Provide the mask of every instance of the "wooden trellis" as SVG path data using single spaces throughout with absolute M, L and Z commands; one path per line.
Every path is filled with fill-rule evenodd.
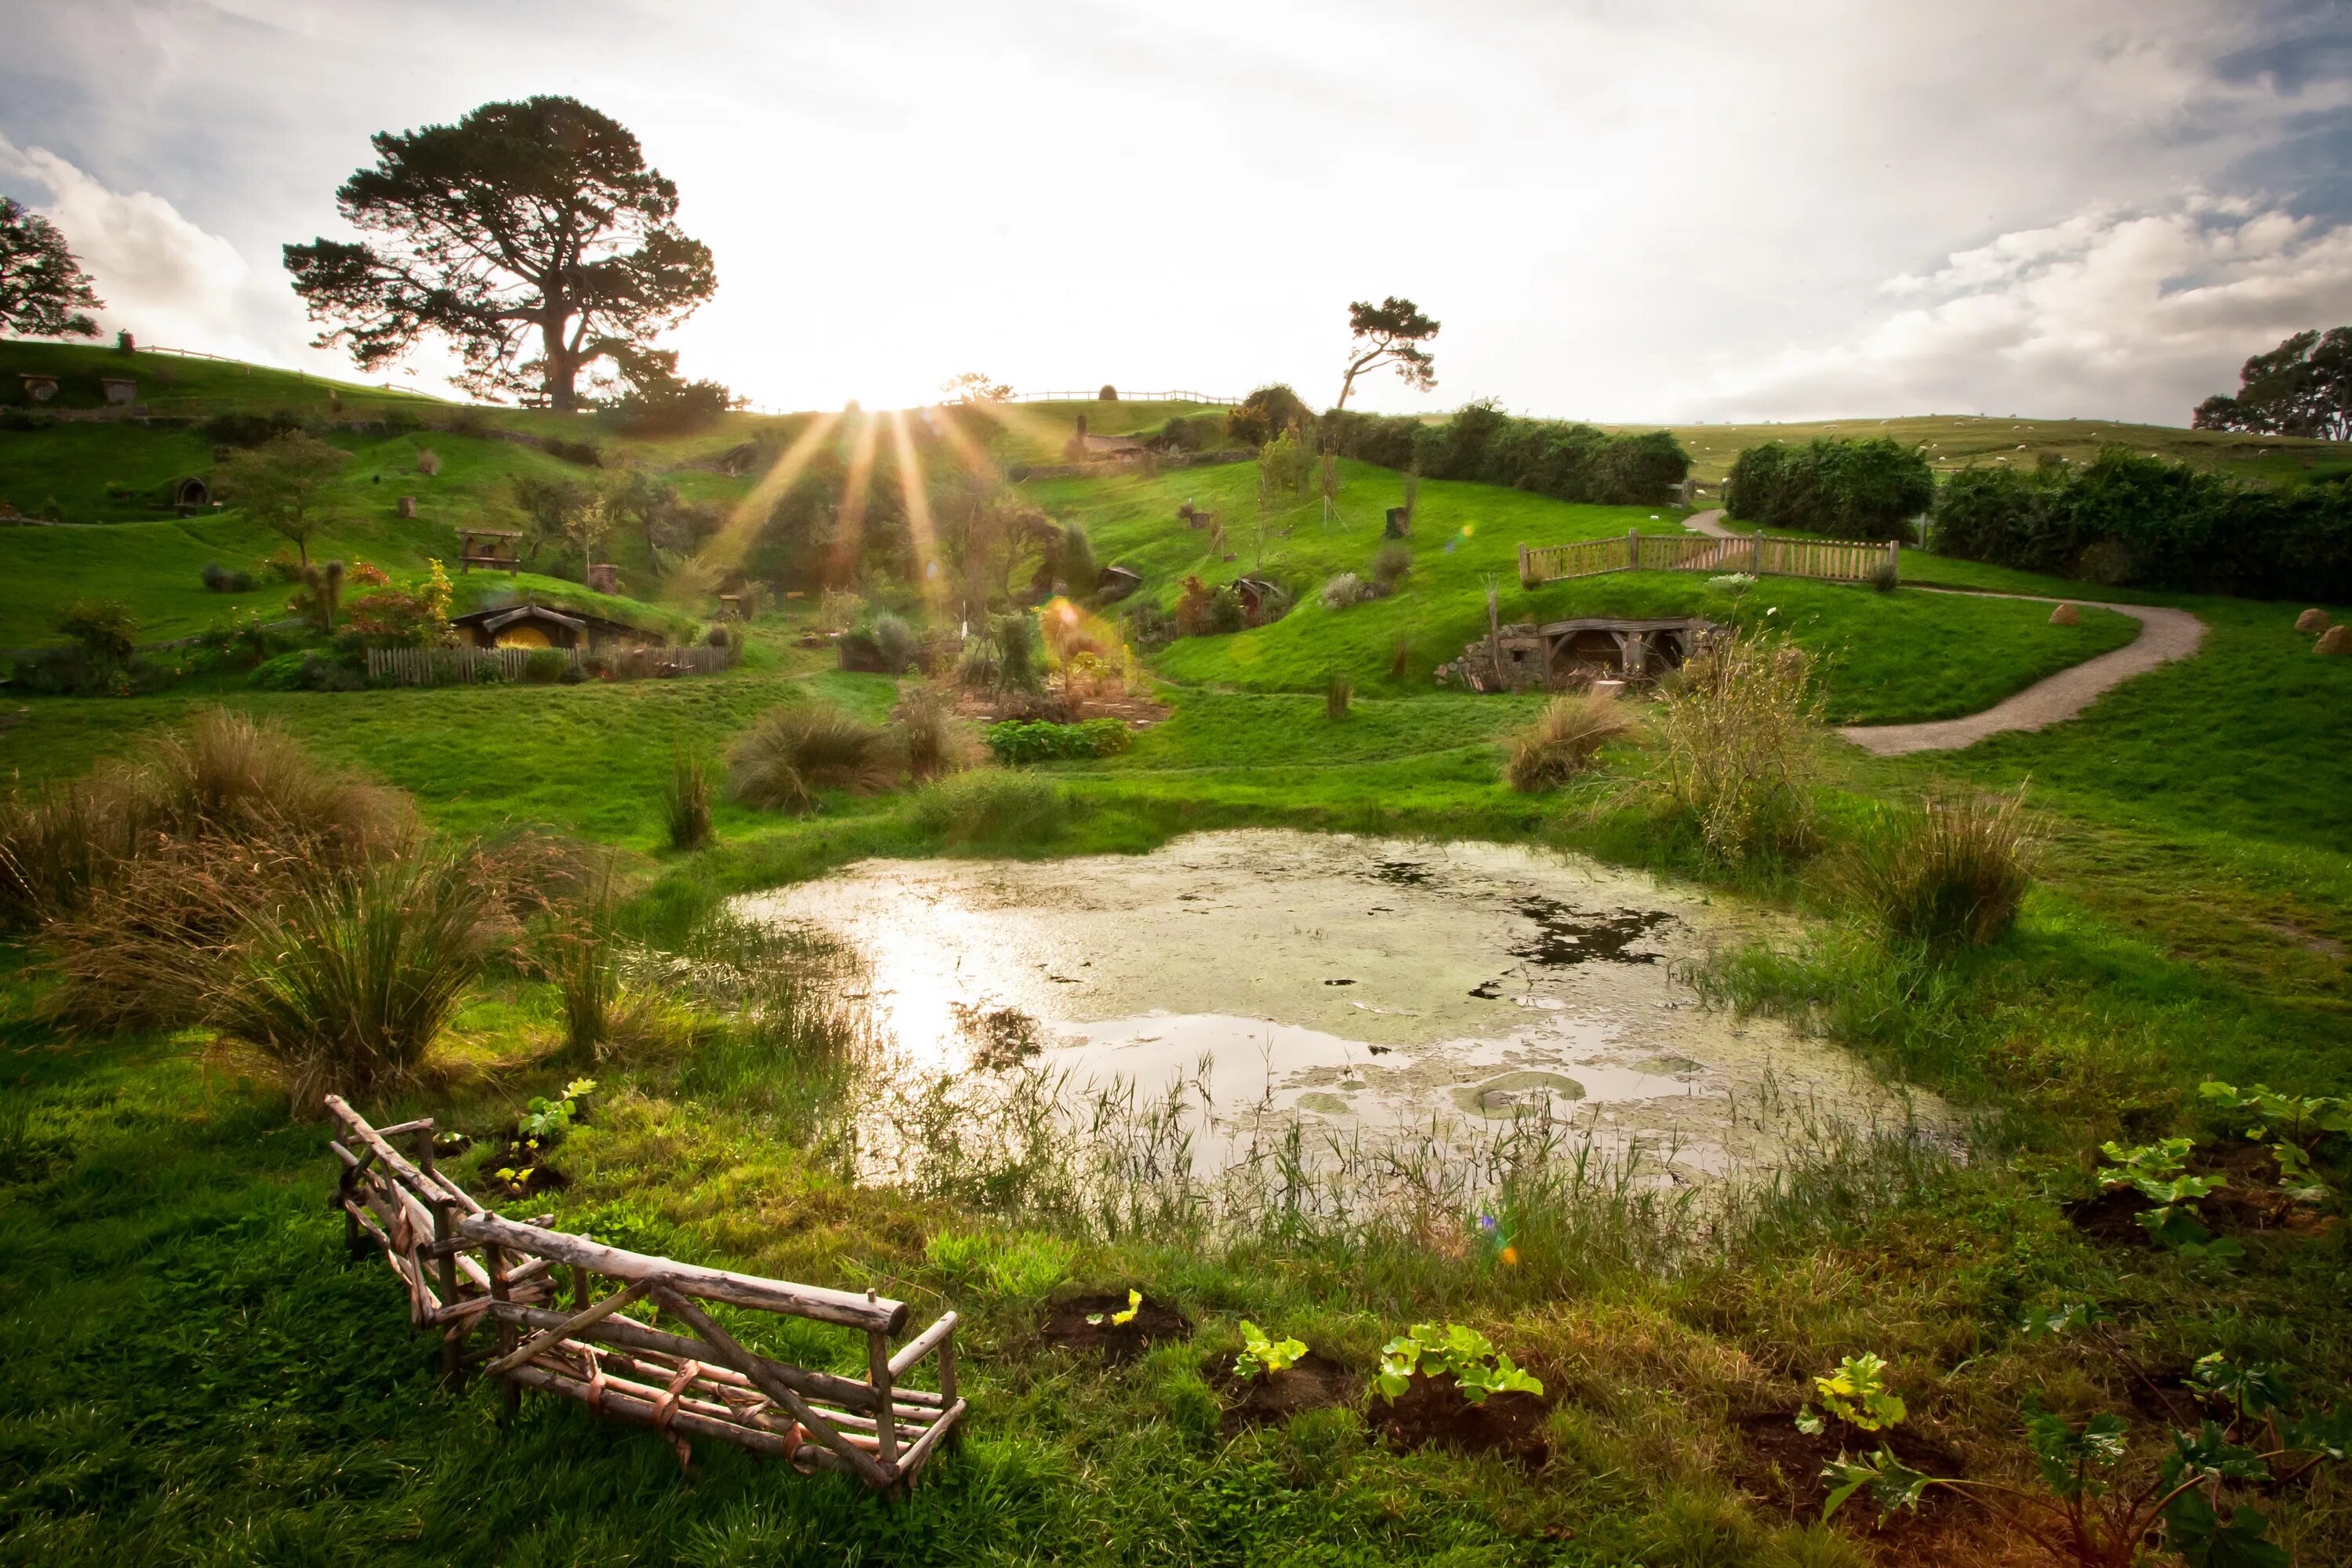
M 717 1270 L 629 1251 L 488 1212 L 434 1167 L 430 1120 L 377 1130 L 338 1096 L 324 1100 L 341 1132 L 330 1144 L 343 1166 L 336 1198 L 354 1255 L 377 1247 L 407 1291 L 412 1326 L 442 1334 L 444 1374 L 455 1384 L 473 1364 L 503 1385 L 509 1412 L 526 1387 L 579 1399 L 604 1418 L 655 1427 L 687 1464 L 693 1438 L 721 1441 L 782 1459 L 805 1472 L 825 1468 L 853 1474 L 878 1491 L 908 1486 L 968 1411 L 958 1393 L 952 1311 L 894 1351 L 909 1310 L 898 1300 Z M 773 1312 L 864 1331 L 868 1346 L 864 1380 L 797 1367 L 750 1351 L 706 1310 L 706 1302 Z M 936 1358 L 937 1391 L 905 1387 L 904 1380 L 921 1362 Z M 670 1331 L 622 1314 L 644 1301 L 685 1331 Z M 404 1158 L 390 1140 L 411 1135 L 417 1158 Z M 493 1343 L 478 1351 L 471 1342 L 486 1328 Z

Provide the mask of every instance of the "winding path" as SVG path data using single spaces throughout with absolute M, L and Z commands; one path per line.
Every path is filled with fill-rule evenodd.
M 1958 719 L 1911 724 L 1840 727 L 1838 734 L 1881 757 L 1962 748 L 1996 733 L 2033 731 L 2076 717 L 2095 700 L 2126 680 L 2197 652 L 2207 627 L 2189 612 L 2168 607 L 2020 595 L 1985 594 L 1978 595 L 2111 610 L 2138 621 L 2142 630 L 2132 643 L 2052 675 L 1980 712 Z M 1685 519 L 1687 527 L 1716 539 L 1736 537 L 1721 524 L 1722 510 L 1717 508 Z M 1970 594 L 1972 590 L 1920 586 L 1923 592 Z

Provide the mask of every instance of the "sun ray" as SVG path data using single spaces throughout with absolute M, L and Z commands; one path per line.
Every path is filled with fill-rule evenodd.
M 765 521 L 777 499 L 794 482 L 811 460 L 821 451 L 840 419 L 839 414 L 826 413 L 813 420 L 734 507 L 725 523 L 699 552 L 701 558 L 723 571 L 740 564 L 751 537 Z
M 863 533 L 878 433 L 879 416 L 858 415 L 836 521 L 826 581 L 846 584 L 856 578 L 864 550 Z
M 914 550 L 917 581 L 935 612 L 944 601 L 946 584 L 939 575 L 940 568 L 924 473 L 903 414 L 894 410 L 889 416 L 899 480 Z
M 1003 470 L 993 456 L 972 439 L 960 426 L 951 408 L 941 407 L 938 416 L 928 422 L 940 433 L 966 471 L 992 489 L 1003 482 Z

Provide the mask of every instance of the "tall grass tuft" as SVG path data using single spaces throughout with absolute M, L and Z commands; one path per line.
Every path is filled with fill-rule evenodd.
M 1893 937 L 1939 951 L 1990 943 L 2012 925 L 2031 880 L 2036 849 L 2024 817 L 2022 790 L 2018 795 L 1927 799 L 1920 812 L 1883 820 L 1860 838 L 1839 868 L 1838 880 L 1853 903 L 1874 915 Z
M 1351 678 L 1346 674 L 1336 672 L 1328 677 L 1326 693 L 1328 717 L 1335 721 L 1348 717 L 1354 689 Z
M 1613 694 L 1588 690 L 1582 694 L 1555 696 L 1534 721 L 1514 734 L 1504 769 L 1505 779 L 1512 788 L 1526 794 L 1559 787 L 1591 767 L 1603 746 L 1631 731 L 1633 722 Z
M 101 774 L 47 786 L 34 794 L 11 795 L 0 807 L 0 919 L 9 930 L 24 930 L 77 909 L 144 844 L 145 802 L 121 774 Z
M 1696 828 L 1712 856 L 1736 870 L 1765 853 L 1802 853 L 1812 842 L 1809 782 L 1813 751 L 1822 731 L 1822 708 L 1811 656 L 1792 642 L 1770 634 L 1742 632 L 1717 639 L 1689 659 L 1666 688 L 1652 721 L 1663 754 L 1663 773 L 1654 783 L 1670 806 Z
M 673 851 L 687 852 L 701 849 L 712 842 L 709 768 L 703 758 L 680 750 L 673 752 L 671 767 L 661 786 L 660 802 L 667 841 Z
M 959 774 L 932 784 L 917 801 L 914 814 L 918 825 L 954 845 L 1032 846 L 1047 843 L 1062 833 L 1073 811 L 1068 793 L 1048 778 L 1026 772 L 983 769 Z
M 861 793 L 887 786 L 896 777 L 888 732 L 827 703 L 782 706 L 762 716 L 736 743 L 728 755 L 731 792 L 737 800 L 759 807 L 803 814 L 814 808 L 821 788 L 842 788 Z
M 918 783 L 951 773 L 971 765 L 978 750 L 967 728 L 956 713 L 951 691 L 922 683 L 907 689 L 892 715 L 902 740 L 908 775 Z
M 253 1047 L 277 1065 L 299 1107 L 313 1105 L 322 1092 L 370 1093 L 413 1079 L 429 1047 L 484 965 L 492 896 L 472 858 L 422 849 L 343 872 L 300 867 L 275 896 L 248 910 L 210 983 L 205 1016 L 226 1038 Z

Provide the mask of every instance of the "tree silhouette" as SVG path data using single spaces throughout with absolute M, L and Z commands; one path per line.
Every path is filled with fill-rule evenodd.
M 32 337 L 97 336 L 100 329 L 87 311 L 103 307 L 89 275 L 83 271 L 56 225 L 11 199 L 0 196 L 0 327 L 18 335 Z
M 1378 307 L 1362 300 L 1349 304 L 1350 334 L 1354 342 L 1336 408 L 1343 409 L 1358 376 L 1381 365 L 1393 365 L 1400 378 L 1417 390 L 1427 391 L 1434 385 L 1433 357 L 1421 345 L 1439 333 L 1441 324 L 1424 315 L 1412 300 L 1390 295 Z
M 677 186 L 646 163 L 638 140 L 617 121 L 567 97 L 484 104 L 454 124 L 375 134 L 376 164 L 355 172 L 337 192 L 338 212 L 375 243 L 325 240 L 284 247 L 284 260 L 314 320 L 329 324 L 318 345 L 347 344 L 362 368 L 377 368 L 435 331 L 456 341 L 466 365 L 458 384 L 477 395 L 512 393 L 564 411 L 579 406 L 578 377 L 584 367 L 607 359 L 631 379 L 673 369 L 651 346 L 656 335 L 678 324 L 716 289 L 710 251 L 676 226 Z M 538 333 L 540 356 L 521 359 L 530 333 Z
M 2251 357 L 2241 369 L 2241 393 L 2235 397 L 2217 394 L 2199 405 L 2192 416 L 2192 427 L 2342 440 L 2352 438 L 2352 326 L 2308 331 L 2289 337 L 2270 353 Z

